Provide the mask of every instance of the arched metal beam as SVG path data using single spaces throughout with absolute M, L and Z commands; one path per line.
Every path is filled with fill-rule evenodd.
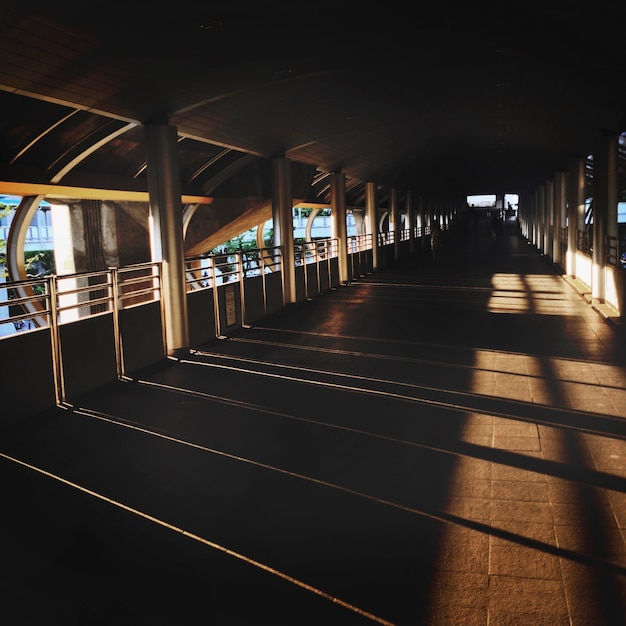
M 23 197 L 17 208 L 10 227 L 7 242 L 7 272 L 11 281 L 24 281 L 28 279 L 25 262 L 24 253 L 27 231 L 45 195 Z M 40 313 L 45 309 L 38 300 L 34 298 L 35 294 L 31 286 L 19 286 L 14 288 L 20 297 L 29 299 L 22 305 L 28 313 Z M 44 316 L 38 316 L 33 319 L 34 324 L 39 327 L 48 325 Z

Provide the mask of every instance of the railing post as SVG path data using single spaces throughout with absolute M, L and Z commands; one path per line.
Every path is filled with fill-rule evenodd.
M 125 376 L 125 370 L 120 322 L 119 282 L 118 269 L 113 266 L 110 270 L 111 281 L 110 283 L 113 321 L 114 336 L 116 367 L 117 378 L 120 380 Z
M 215 254 L 210 257 L 211 261 L 211 272 L 213 288 L 214 319 L 215 329 L 215 333 L 217 338 L 222 338 L 220 321 L 219 308 L 219 303 L 218 290 L 216 269 Z
M 66 401 L 66 393 L 63 370 L 63 365 L 62 352 L 58 319 L 58 310 L 57 279 L 56 275 L 51 275 L 47 281 L 47 286 L 49 301 L 48 322 L 50 330 L 51 346 L 53 370 L 53 376 L 55 391 L 55 400 L 57 405 L 63 405 Z
M 237 254 L 237 268 L 239 277 L 240 289 L 241 323 L 242 327 L 250 327 L 246 319 L 245 293 L 244 286 L 244 268 L 243 257 L 244 253 L 243 250 L 239 250 L 236 254 Z

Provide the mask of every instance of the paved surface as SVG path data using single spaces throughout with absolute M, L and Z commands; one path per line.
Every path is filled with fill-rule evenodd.
M 432 262 L 423 258 L 375 274 L 264 320 L 259 326 L 201 347 L 184 359 L 75 401 L 73 407 L 47 412 L 0 433 L 3 541 L 0 621 L 4 626 L 163 625 L 463 625 L 596 626 L 623 624 L 626 611 L 626 346 L 622 329 L 606 320 L 508 224 L 504 235 L 493 240 L 483 222 Z

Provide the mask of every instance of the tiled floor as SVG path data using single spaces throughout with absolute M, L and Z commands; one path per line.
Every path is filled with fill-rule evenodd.
M 600 626 L 626 623 L 626 345 L 622 328 L 608 322 L 522 238 L 511 222 L 504 237 L 492 241 L 486 228 L 471 232 L 435 264 L 423 258 L 379 272 L 264 320 L 256 327 L 196 349 L 185 358 L 75 401 L 72 410 L 54 410 L 1 433 L 4 549 L 0 623 L 10 626 L 35 625 L 303 625 Z

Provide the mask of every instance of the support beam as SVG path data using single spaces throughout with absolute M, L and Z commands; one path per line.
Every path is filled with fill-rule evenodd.
M 180 188 L 180 172 L 176 129 L 168 125 L 145 125 L 145 131 L 148 171 L 148 184 L 150 200 L 149 216 L 152 260 L 162 262 L 161 278 L 162 282 L 161 298 L 163 306 L 167 353 L 172 357 L 189 349 L 189 342 L 183 238 L 182 207 Z
M 337 238 L 338 242 L 339 275 L 341 283 L 346 283 L 348 279 L 347 237 L 346 214 L 345 189 L 345 175 L 341 172 L 333 172 L 331 175 L 331 214 L 333 230 L 333 237 Z
M 367 181 L 365 188 L 366 232 L 371 235 L 372 241 L 373 270 L 376 271 L 379 265 L 379 225 L 377 211 L 376 184 L 372 181 Z
M 291 176 L 290 161 L 282 156 L 272 159 L 272 208 L 274 235 L 274 243 L 282 248 L 283 291 L 285 304 L 293 304 L 297 301 L 296 286 L 295 261 L 295 249 L 293 235 L 293 220 L 292 209 L 293 199 L 291 193 Z

